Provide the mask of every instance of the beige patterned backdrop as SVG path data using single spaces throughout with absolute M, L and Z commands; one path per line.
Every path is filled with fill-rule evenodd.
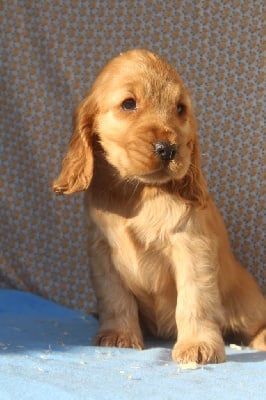
M 0 277 L 1 287 L 10 287 L 33 292 L 63 304 L 88 311 L 93 308 L 93 297 L 89 282 L 89 266 L 86 253 L 86 238 L 82 215 L 82 193 L 68 197 L 57 197 L 50 190 L 50 184 L 57 174 L 71 134 L 72 110 L 87 92 L 99 68 L 110 58 L 122 51 L 136 47 L 149 49 L 165 57 L 177 67 L 193 94 L 200 127 L 203 167 L 209 183 L 209 187 L 219 205 L 230 232 L 234 252 L 245 266 L 256 276 L 265 293 L 266 287 L 264 240 L 264 228 L 263 179 L 265 175 L 263 153 L 264 146 L 263 129 L 263 102 L 265 93 L 263 85 L 263 26 L 265 18 L 263 11 L 264 0 L 176 0 L 90 0 L 1 0 L 0 5 L 1 11 L 1 131 L 0 154 L 1 169 L 0 180 Z

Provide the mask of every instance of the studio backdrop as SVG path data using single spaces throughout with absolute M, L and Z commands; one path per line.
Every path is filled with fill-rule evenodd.
M 203 169 L 210 189 L 229 229 L 233 251 L 243 265 L 253 273 L 265 293 L 266 285 L 264 242 L 265 223 L 264 218 L 265 167 L 263 155 L 264 142 L 263 119 L 264 84 L 263 67 L 263 24 L 265 20 L 263 13 L 264 0 L 234 0 L 230 1 L 210 0 L 71 0 L 3 0 L 0 5 L 1 55 L 1 96 L 0 189 L 0 285 L 32 292 L 74 308 L 89 311 L 94 309 L 94 300 L 89 277 L 89 265 L 86 248 L 86 231 L 83 214 L 83 193 L 66 196 L 56 196 L 51 190 L 51 184 L 57 175 L 71 135 L 73 109 L 86 96 L 97 73 L 106 61 L 123 51 L 134 48 L 144 48 L 160 54 L 175 66 L 185 81 L 193 96 L 199 127 Z

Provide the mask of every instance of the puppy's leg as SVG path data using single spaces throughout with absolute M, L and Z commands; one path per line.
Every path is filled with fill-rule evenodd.
M 95 339 L 95 344 L 101 346 L 143 349 L 143 341 L 142 334 L 139 323 L 138 308 L 135 298 L 125 287 L 119 275 L 112 265 L 108 244 L 102 241 L 91 247 L 90 251 L 91 259 L 90 268 L 91 266 L 91 274 L 93 285 L 97 299 L 100 327 Z
M 237 342 L 241 342 L 246 345 L 262 351 L 266 351 L 266 300 L 263 296 L 257 284 L 249 272 L 234 261 L 234 265 L 230 268 L 235 272 L 232 280 L 230 281 L 221 279 L 222 285 L 222 290 L 223 302 L 226 313 L 226 331 L 232 333 Z
M 195 239 L 195 246 L 194 250 L 190 246 L 176 246 L 176 276 L 178 296 L 177 298 L 176 319 L 178 334 L 178 340 L 173 349 L 172 356 L 175 361 L 184 363 L 195 362 L 203 364 L 210 363 L 217 363 L 225 361 L 225 352 L 223 339 L 221 334 L 221 330 L 224 320 L 223 308 L 221 304 L 218 288 L 217 279 L 217 263 L 211 251 L 210 246 L 202 240 Z

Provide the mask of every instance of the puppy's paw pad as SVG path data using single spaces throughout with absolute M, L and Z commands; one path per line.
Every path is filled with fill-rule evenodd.
M 141 339 L 137 337 L 137 335 L 130 333 L 125 332 L 109 331 L 104 331 L 98 333 L 94 341 L 94 344 L 98 346 L 126 348 L 143 349 L 143 343 Z
M 175 345 L 172 353 L 172 357 L 174 361 L 184 364 L 195 363 L 199 364 L 218 363 L 224 362 L 226 358 L 225 354 L 224 345 L 219 344 L 215 347 L 209 344 L 204 342 L 200 342 L 192 343 L 182 342 Z

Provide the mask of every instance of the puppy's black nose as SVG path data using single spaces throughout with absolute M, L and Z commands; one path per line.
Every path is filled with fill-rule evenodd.
M 155 144 L 154 142 L 154 147 L 156 155 L 163 161 L 169 161 L 173 160 L 176 154 L 176 146 L 175 144 L 171 144 L 168 142 L 156 142 Z

